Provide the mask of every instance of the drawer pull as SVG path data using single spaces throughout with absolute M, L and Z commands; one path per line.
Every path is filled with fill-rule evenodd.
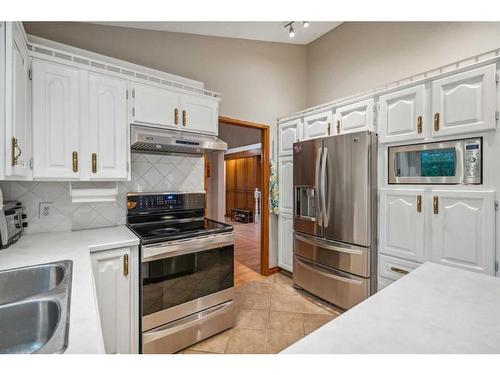
M 390 267 L 390 269 L 391 271 L 399 273 L 405 275 L 409 273 L 409 271 L 405 270 L 395 267 Z

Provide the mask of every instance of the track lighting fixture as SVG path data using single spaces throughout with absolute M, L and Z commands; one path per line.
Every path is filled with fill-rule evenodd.
M 294 23 L 290 24 L 289 29 L 289 37 L 292 38 L 295 36 L 295 32 L 293 28 L 293 24 Z
M 303 21 L 303 26 L 304 28 L 308 28 L 309 26 L 309 21 Z
M 285 23 L 283 26 L 288 32 L 290 38 L 294 38 L 295 36 L 295 31 L 293 26 L 296 21 L 292 21 Z M 310 22 L 308 21 L 302 21 L 303 26 L 304 28 L 308 28 L 310 26 Z

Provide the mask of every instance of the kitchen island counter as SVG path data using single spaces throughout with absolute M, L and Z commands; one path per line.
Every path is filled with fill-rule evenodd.
M 426 263 L 418 268 L 286 349 L 282 353 L 288 354 L 315 353 L 343 354 L 348 353 L 366 354 L 391 353 L 500 353 L 500 278 L 485 275 L 432 263 Z

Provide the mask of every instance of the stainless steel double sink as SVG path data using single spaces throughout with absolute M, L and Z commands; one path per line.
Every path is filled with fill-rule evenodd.
M 56 262 L 0 271 L 0 353 L 12 354 L 19 353 L 61 353 L 66 350 L 68 341 L 70 309 L 72 274 L 72 261 L 65 260 Z

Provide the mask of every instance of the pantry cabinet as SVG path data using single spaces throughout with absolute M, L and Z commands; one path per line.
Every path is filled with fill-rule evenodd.
M 117 78 L 95 73 L 89 73 L 88 81 L 89 85 L 88 97 L 89 103 L 89 116 L 88 127 L 89 131 L 87 157 L 88 162 L 89 178 L 93 180 L 126 179 L 128 175 L 129 149 L 128 143 L 127 104 L 127 82 Z
M 424 240 L 425 236 L 425 213 L 423 207 L 424 189 L 406 189 L 402 190 L 390 189 L 381 189 L 380 196 L 380 253 L 395 256 L 414 261 L 422 262 L 425 258 L 425 244 Z
M 291 213 L 293 210 L 293 199 L 294 195 L 293 188 L 293 156 L 284 156 L 279 158 L 278 166 L 279 172 L 279 178 L 280 182 L 279 187 L 279 197 L 280 195 L 279 206 L 280 212 L 286 212 Z
M 193 95 L 182 94 L 171 90 L 165 89 L 150 85 L 138 84 L 134 84 L 133 93 L 133 123 L 157 126 L 190 132 L 213 134 L 218 134 L 218 100 L 213 98 L 209 98 Z
M 479 191 L 459 191 L 440 189 L 433 189 L 427 203 L 427 208 L 430 213 L 429 230 L 431 250 L 430 256 L 432 261 L 472 271 L 495 275 L 495 193 Z
M 368 99 L 358 102 L 337 108 L 335 112 L 335 122 L 336 134 L 349 133 L 363 131 L 374 131 L 374 99 Z
M 291 155 L 293 152 L 293 143 L 297 142 L 301 139 L 302 129 L 302 124 L 300 119 L 278 124 L 278 129 L 279 155 Z
M 100 317 L 106 353 L 138 353 L 138 333 L 139 329 L 138 322 L 139 317 L 138 304 L 138 289 L 139 285 L 138 272 L 138 247 L 127 247 L 123 248 L 95 252 L 91 254 L 92 265 Z
M 432 114 L 433 118 L 432 137 L 447 136 L 496 129 L 496 64 L 486 66 L 432 81 Z
M 425 137 L 424 130 L 425 108 L 425 85 L 417 86 L 380 96 L 379 101 L 380 108 L 378 118 L 379 143 L 383 143 L 412 140 L 420 140 Z
M 33 84 L 33 178 L 38 179 L 52 179 L 75 180 L 80 178 L 79 158 L 80 154 L 80 117 L 82 113 L 80 105 L 80 72 L 77 68 L 35 59 L 32 64 Z
M 278 266 L 281 268 L 291 272 L 293 271 L 293 215 L 291 214 L 280 213 L 278 220 Z
M 29 79 L 30 60 L 28 54 L 24 32 L 18 22 L 7 22 L 2 24 L 6 29 L 0 28 L 0 32 L 4 32 L 5 44 L 5 145 L 5 176 L 24 179 L 30 175 L 31 142 L 32 140 L 30 102 L 31 95 L 30 94 L 31 87 Z
M 331 134 L 331 128 L 332 118 L 333 114 L 332 111 L 328 111 L 316 114 L 305 117 L 303 121 L 303 138 L 304 140 L 326 136 Z

